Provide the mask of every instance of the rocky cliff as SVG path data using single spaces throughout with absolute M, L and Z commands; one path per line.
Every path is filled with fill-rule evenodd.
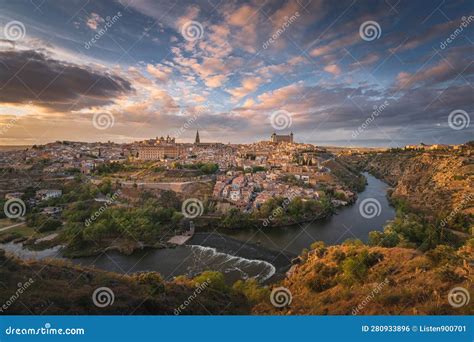
M 403 200 L 413 209 L 434 217 L 443 218 L 458 215 L 463 215 L 471 218 L 474 213 L 474 155 L 472 146 L 466 146 L 463 150 L 431 151 L 410 151 L 394 150 L 386 152 L 358 154 L 338 157 L 341 161 L 361 170 L 367 171 L 384 180 L 392 186 L 391 197 L 395 200 Z

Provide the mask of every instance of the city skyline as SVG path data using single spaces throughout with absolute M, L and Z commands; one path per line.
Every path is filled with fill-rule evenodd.
M 459 1 L 432 3 L 400 1 L 396 3 L 344 1 L 336 5 L 325 1 L 231 1 L 156 2 L 146 0 L 122 1 L 72 1 L 67 3 L 19 1 L 0 5 L 0 145 L 31 145 L 63 140 L 91 142 L 108 141 L 123 143 L 170 135 L 182 142 L 193 142 L 198 129 L 202 141 L 248 143 L 268 139 L 272 133 L 287 134 L 292 131 L 297 142 L 321 145 L 391 147 L 413 144 L 460 144 L 472 139 L 474 131 L 470 122 L 474 107 L 472 100 L 474 73 L 473 3 Z

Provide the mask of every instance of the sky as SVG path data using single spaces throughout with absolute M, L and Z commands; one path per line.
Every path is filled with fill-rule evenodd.
M 473 140 L 474 108 L 474 2 L 470 0 L 432 1 L 410 0 L 358 1 L 301 0 L 249 1 L 70 0 L 66 1 L 31 0 L 0 1 L 0 145 L 23 145 L 42 144 L 58 140 L 128 142 L 169 135 L 181 142 L 192 142 L 198 129 L 202 142 L 247 143 L 268 139 L 272 133 L 283 134 L 294 133 L 296 142 L 344 146 L 403 146 L 407 144 L 455 144 Z

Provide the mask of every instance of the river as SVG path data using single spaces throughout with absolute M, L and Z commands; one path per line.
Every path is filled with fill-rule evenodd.
M 213 270 L 223 272 L 229 284 L 237 280 L 254 277 L 263 282 L 270 282 L 281 278 L 291 265 L 291 260 L 314 241 L 323 241 L 327 244 L 338 244 L 349 238 L 356 238 L 367 241 L 369 231 L 382 229 L 387 220 L 393 219 L 395 214 L 386 197 L 387 185 L 374 177 L 366 174 L 368 184 L 365 190 L 358 195 L 358 199 L 354 205 L 339 209 L 337 214 L 325 220 L 288 227 L 259 230 L 248 230 L 232 231 L 225 235 L 214 233 L 197 233 L 186 246 L 162 249 L 145 249 L 129 255 L 124 255 L 117 252 L 108 252 L 97 256 L 73 259 L 72 262 L 86 266 L 91 266 L 110 271 L 129 274 L 140 271 L 157 271 L 168 279 L 184 274 L 192 276 L 206 270 Z M 0 248 L 4 249 L 24 259 L 61 258 L 61 254 L 57 247 L 39 252 L 28 251 L 20 244 L 0 244 Z M 374 218 L 369 219 L 361 215 L 359 207 L 365 201 L 378 202 Z
M 240 240 L 259 244 L 270 249 L 286 251 L 299 254 L 304 248 L 308 248 L 313 241 L 323 241 L 329 245 L 338 244 L 349 238 L 356 238 L 366 242 L 370 231 L 381 230 L 388 220 L 394 219 L 395 213 L 394 208 L 390 205 L 386 196 L 388 185 L 369 174 L 364 173 L 368 183 L 364 191 L 358 194 L 358 198 L 354 205 L 343 207 L 338 210 L 337 214 L 326 219 L 308 223 L 304 223 L 297 226 L 274 228 L 268 228 L 262 227 L 259 231 L 243 230 L 239 231 L 235 230 L 227 232 L 228 235 Z M 363 202 L 366 203 L 379 203 L 378 215 L 371 218 L 367 218 L 362 215 L 359 208 Z

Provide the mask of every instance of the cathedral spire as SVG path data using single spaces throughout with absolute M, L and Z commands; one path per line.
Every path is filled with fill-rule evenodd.
M 197 129 L 195 140 L 195 144 L 200 144 L 200 141 L 199 132 Z

